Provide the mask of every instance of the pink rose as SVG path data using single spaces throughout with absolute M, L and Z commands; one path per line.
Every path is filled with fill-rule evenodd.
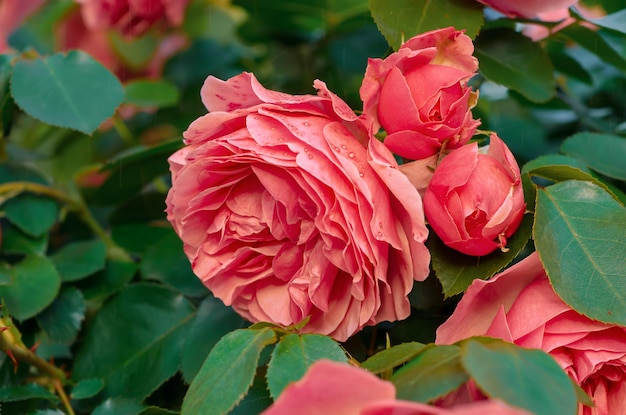
M 262 415 L 313 415 L 317 414 L 334 415 L 524 415 L 532 415 L 524 410 L 510 407 L 498 401 L 483 401 L 446 409 L 408 401 L 395 400 L 396 391 L 392 383 L 381 379 L 363 369 L 345 364 L 323 360 L 319 360 L 312 365 L 301 380 L 291 384 L 284 390 L 272 406 L 262 413 Z
M 476 58 L 472 56 L 474 48 L 471 39 L 462 32 L 450 27 L 425 33 L 408 40 L 397 52 L 384 59 L 370 59 L 360 91 L 364 106 L 364 113 L 375 120 L 375 130 L 382 126 L 387 132 L 384 144 L 397 155 L 410 159 L 423 159 L 438 153 L 443 144 L 448 149 L 460 147 L 470 139 L 480 123 L 472 118 L 471 109 L 475 104 L 478 95 L 467 86 L 467 81 L 476 73 L 478 65 Z
M 78 10 L 74 10 L 57 23 L 55 30 L 56 48 L 64 51 L 74 49 L 78 49 L 87 53 L 117 75 L 119 79 L 125 82 L 134 78 L 150 78 L 155 79 L 159 78 L 168 59 L 185 48 L 188 43 L 186 36 L 181 33 L 174 33 L 163 35 L 153 53 L 146 61 L 138 65 L 127 62 L 119 54 L 111 40 L 109 29 L 93 29 L 87 26 L 82 13 Z
M 437 344 L 448 344 L 476 335 L 484 335 L 500 338 L 523 347 L 541 349 L 550 354 L 570 376 L 595 402 L 595 408 L 581 407 L 579 415 L 615 415 L 624 413 L 626 406 L 626 328 L 594 321 L 573 310 L 560 299 L 552 288 L 536 252 L 522 261 L 487 281 L 475 280 L 464 295 L 453 314 L 437 331 Z
M 487 155 L 480 152 L 476 143 L 469 144 L 453 151 L 438 164 L 424 196 L 424 210 L 429 223 L 435 232 L 447 246 L 468 255 L 478 256 L 487 255 L 499 247 L 504 250 L 508 239 L 518 228 L 523 218 L 525 206 L 519 168 L 511 152 L 495 133 L 491 134 Z
M 22 23 L 27 17 L 33 13 L 47 1 L 45 0 L 0 0 L 0 53 L 6 52 L 8 48 L 7 40 L 12 33 L 19 28 Z
M 579 0 L 478 0 L 479 2 L 488 6 L 510 17 L 519 17 L 534 18 L 543 13 L 548 13 L 556 10 L 563 9 L 576 4 Z
M 189 0 L 75 0 L 82 5 L 81 12 L 86 25 L 91 30 L 99 30 L 115 28 L 121 33 L 131 36 L 139 36 L 156 24 L 160 24 L 167 27 L 180 26 L 183 20 L 185 11 Z
M 423 243 L 427 236 L 420 196 L 400 171 L 391 153 L 369 133 L 365 125 L 342 100 L 328 90 L 323 82 L 315 81 L 318 95 L 294 96 L 264 89 L 252 74 L 244 73 L 225 82 L 209 76 L 201 91 L 203 101 L 210 113 L 194 121 L 184 135 L 187 146 L 171 156 L 172 186 L 167 198 L 167 216 L 181 239 L 196 274 L 215 295 L 250 321 L 268 321 L 287 326 L 311 317 L 303 331 L 327 334 L 342 342 L 366 325 L 402 319 L 409 315 L 410 307 L 407 297 L 415 280 L 424 280 L 428 274 L 429 254 Z

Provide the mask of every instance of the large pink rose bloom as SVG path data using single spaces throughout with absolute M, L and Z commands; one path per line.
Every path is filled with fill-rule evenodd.
M 387 134 L 384 144 L 397 155 L 414 160 L 423 159 L 438 153 L 443 144 L 448 149 L 460 147 L 470 139 L 480 123 L 472 118 L 471 110 L 478 96 L 468 87 L 467 82 L 477 71 L 477 60 L 472 55 L 474 49 L 471 39 L 462 32 L 450 27 L 425 33 L 408 40 L 398 51 L 383 59 L 369 59 L 360 94 L 364 104 L 364 113 L 376 120 L 375 128 L 383 127 Z
M 439 163 L 429 184 L 424 197 L 424 208 L 429 224 L 446 245 L 468 255 L 480 256 L 489 254 L 497 248 L 505 249 L 507 240 L 518 228 L 523 218 L 525 206 L 519 168 L 511 152 L 494 132 L 490 138 L 490 144 L 486 154 L 480 152 L 476 143 L 469 144 L 453 151 Z
M 45 0 L 0 0 L 0 53 L 3 53 L 7 51 L 8 45 L 7 41 L 12 32 L 18 29 L 24 20 L 33 13 L 47 1 Z
M 475 280 L 468 289 L 451 317 L 438 329 L 436 343 L 449 344 L 471 336 L 484 335 L 500 338 L 523 347 L 541 349 L 550 354 L 570 376 L 595 402 L 595 408 L 581 407 L 579 415 L 615 415 L 624 413 L 626 406 L 626 328 L 592 320 L 574 311 L 559 298 L 552 288 L 536 252 L 488 281 Z
M 132 36 L 137 36 L 143 33 L 156 24 L 161 24 L 167 26 L 178 26 L 182 23 L 187 5 L 190 0 L 75 0 L 82 5 L 81 12 L 87 27 L 92 30 L 115 28 L 121 33 Z
M 392 383 L 381 379 L 362 369 L 345 364 L 321 360 L 312 365 L 302 379 L 288 386 L 281 394 L 273 405 L 261 414 L 264 415 L 424 415 L 532 415 L 526 411 L 508 406 L 498 401 L 483 401 L 446 409 L 408 401 L 395 400 L 396 391 Z
M 478 0 L 479 2 L 488 6 L 510 17 L 519 17 L 534 18 L 539 16 L 540 14 L 552 12 L 560 9 L 564 9 L 577 3 L 579 0 Z
M 366 325 L 402 319 L 409 315 L 410 307 L 407 297 L 415 280 L 424 280 L 428 274 L 429 254 L 423 243 L 427 236 L 420 196 L 399 169 L 391 153 L 371 135 L 358 117 L 320 81 L 314 82 L 319 95 L 294 96 L 264 89 L 251 74 L 244 73 L 225 82 L 209 76 L 201 91 L 203 101 L 210 113 L 194 121 L 184 135 L 187 146 L 170 157 L 172 187 L 167 198 L 167 216 L 181 239 L 194 271 L 214 294 L 249 320 L 291 325 L 311 316 L 303 331 L 327 334 L 342 342 Z

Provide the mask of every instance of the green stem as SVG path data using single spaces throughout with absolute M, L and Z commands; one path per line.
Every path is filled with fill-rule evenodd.
M 124 142 L 128 145 L 135 145 L 135 137 L 126 124 L 120 117 L 119 114 L 116 113 L 112 118 L 113 123 L 116 130 Z
M 81 219 L 92 231 L 97 236 L 104 242 L 107 248 L 107 256 L 108 258 L 125 262 L 133 262 L 132 257 L 122 248 L 118 246 L 93 216 L 87 205 L 81 199 L 77 200 L 58 190 L 48 186 L 31 182 L 12 182 L 0 185 L 0 204 L 11 198 L 16 196 L 21 193 L 27 192 L 50 197 L 63 203 L 70 209 L 76 211 Z

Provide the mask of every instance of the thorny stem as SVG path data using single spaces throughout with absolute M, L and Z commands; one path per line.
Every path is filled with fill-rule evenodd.
M 63 371 L 34 353 L 31 349 L 27 348 L 21 340 L 21 335 L 13 325 L 8 325 L 4 318 L 0 318 L 0 348 L 15 362 L 23 362 L 35 367 L 49 378 L 51 383 L 64 405 L 69 415 L 75 415 L 63 386 L 67 381 L 67 377 Z
M 58 190 L 48 186 L 31 182 L 12 182 L 0 185 L 0 204 L 13 197 L 21 193 L 26 192 L 47 196 L 57 200 L 65 204 L 67 208 L 76 211 L 81 219 L 105 244 L 107 248 L 107 255 L 110 259 L 114 259 L 126 262 L 133 262 L 132 258 L 123 248 L 119 247 L 107 233 L 93 216 L 85 203 L 81 199 L 77 200 Z

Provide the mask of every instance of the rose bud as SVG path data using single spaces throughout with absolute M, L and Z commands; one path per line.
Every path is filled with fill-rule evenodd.
M 209 76 L 200 94 L 209 113 L 195 120 L 184 134 L 186 146 L 170 157 L 172 187 L 167 197 L 167 216 L 182 241 L 195 273 L 212 292 L 241 315 L 254 322 L 263 321 L 289 326 L 310 319 L 301 331 L 326 334 L 342 342 L 366 325 L 406 318 L 410 312 L 409 294 L 415 280 L 423 280 L 428 276 L 430 257 L 424 243 L 427 234 L 420 195 L 401 171 L 389 150 L 371 135 L 367 125 L 321 81 L 314 82 L 319 95 L 290 95 L 265 89 L 252 74 L 245 73 L 224 81 Z
M 440 162 L 436 169 L 424 196 L 424 208 L 429 224 L 446 245 L 467 255 L 480 256 L 489 254 L 497 248 L 505 249 L 507 239 L 517 230 L 523 218 L 525 206 L 519 168 L 511 152 L 495 133 L 492 133 L 486 155 L 480 152 L 475 142 L 453 151 Z
M 454 149 L 468 142 L 481 122 L 472 118 L 471 109 L 476 103 L 477 95 L 467 86 L 467 81 L 476 73 L 478 65 L 476 58 L 472 56 L 474 48 L 471 39 L 462 32 L 450 27 L 425 33 L 409 40 L 395 53 L 384 59 L 370 59 L 360 91 L 364 106 L 364 113 L 374 120 L 376 129 L 382 125 L 387 134 L 384 143 L 394 153 L 408 159 L 423 159 L 438 153 L 443 144 L 448 149 Z

